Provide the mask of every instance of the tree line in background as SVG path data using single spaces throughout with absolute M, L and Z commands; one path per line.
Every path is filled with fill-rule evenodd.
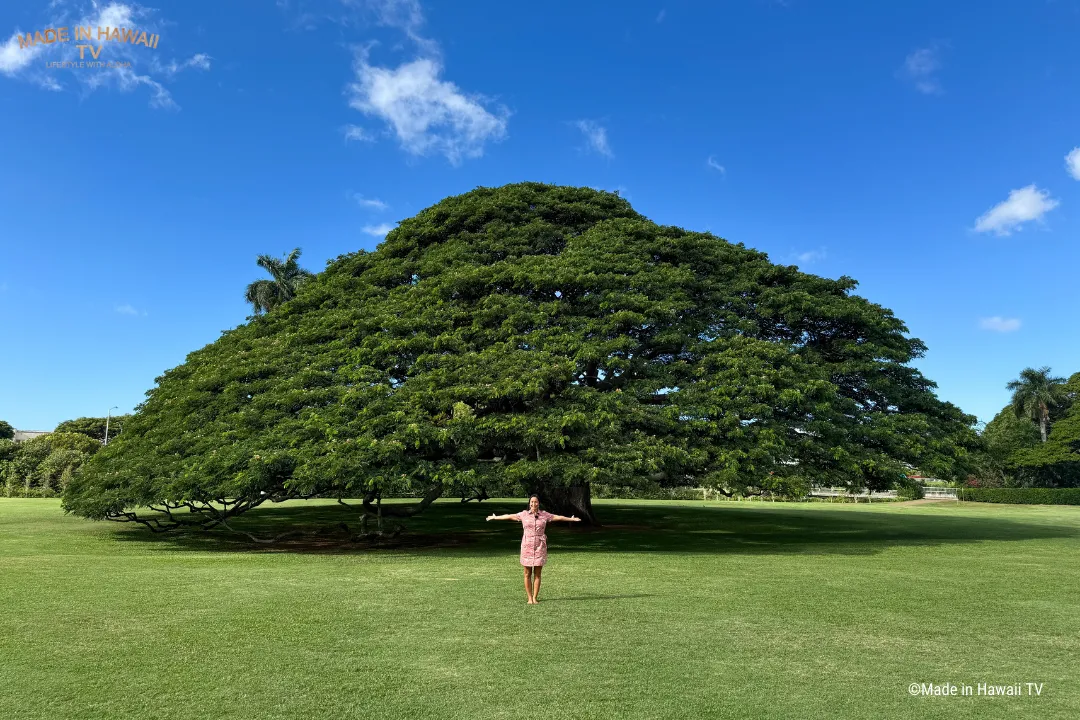
M 9 423 L 0 420 L 0 493 L 8 497 L 59 497 L 82 466 L 104 446 L 107 419 L 84 417 L 59 423 L 54 432 L 17 443 L 13 440 L 14 430 Z M 119 415 L 108 420 L 109 441 L 120 434 L 130 415 Z
M 981 434 L 984 450 L 978 454 L 975 469 L 967 484 L 974 487 L 1034 487 L 1053 488 L 1080 487 L 1080 371 L 1067 379 L 1053 376 L 1049 367 L 1025 369 L 1017 380 L 1010 382 L 1007 387 L 1013 394 L 1010 404 L 1004 408 L 986 425 Z

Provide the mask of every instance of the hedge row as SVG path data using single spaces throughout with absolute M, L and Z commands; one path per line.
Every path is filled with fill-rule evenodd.
M 1016 504 L 1080 505 L 1080 488 L 960 488 L 959 493 L 959 500 L 979 502 Z

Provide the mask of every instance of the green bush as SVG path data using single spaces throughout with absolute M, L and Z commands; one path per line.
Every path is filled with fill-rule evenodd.
M 961 488 L 958 493 L 960 500 L 978 502 L 1017 504 L 1080 505 L 1080 488 Z
M 924 489 L 922 485 L 919 481 L 906 477 L 901 480 L 898 480 L 894 485 L 897 495 L 897 499 L 902 500 L 909 500 L 922 499 L 924 496 Z

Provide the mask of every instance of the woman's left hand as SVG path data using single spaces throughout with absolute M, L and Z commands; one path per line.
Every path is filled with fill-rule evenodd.
M 580 522 L 580 518 L 577 518 L 576 515 L 572 515 L 569 519 L 570 521 L 575 522 Z

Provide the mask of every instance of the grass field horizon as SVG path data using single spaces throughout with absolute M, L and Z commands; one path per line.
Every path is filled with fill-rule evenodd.
M 711 717 L 1068 718 L 1080 716 L 1080 682 L 1073 671 L 1080 646 L 1080 507 L 983 505 L 978 503 L 864 504 L 596 500 L 601 529 L 553 525 L 539 606 L 526 606 L 517 554 L 520 525 L 483 521 L 486 514 L 521 510 L 522 499 L 494 499 L 480 504 L 443 500 L 409 522 L 410 540 L 390 549 L 300 542 L 272 549 L 222 534 L 203 537 L 154 536 L 142 528 L 64 516 L 58 500 L 0 499 L 0 716 L 7 718 L 143 718 L 151 714 L 190 718 L 504 718 Z M 261 531 L 348 518 L 347 511 L 326 500 L 259 508 L 237 524 Z M 911 697 L 910 683 L 1003 684 L 1042 682 L 1042 695 L 1014 697 Z

